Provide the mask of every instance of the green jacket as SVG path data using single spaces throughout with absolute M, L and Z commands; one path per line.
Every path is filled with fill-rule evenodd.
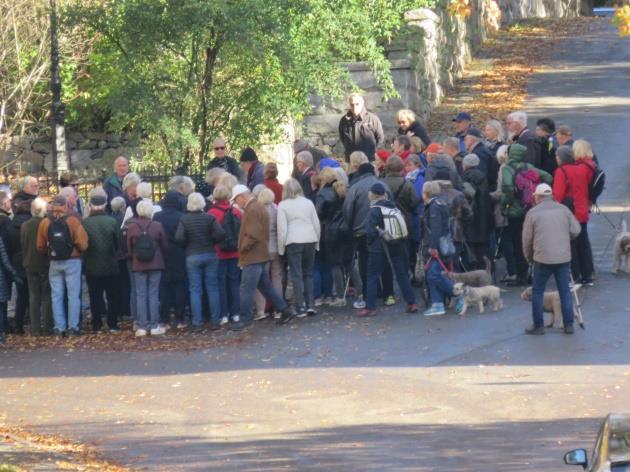
M 49 259 L 47 255 L 40 253 L 37 249 L 37 238 L 39 226 L 43 218 L 41 217 L 33 217 L 23 223 L 20 229 L 20 237 L 22 252 L 22 260 L 23 266 L 27 272 L 47 273 L 49 268 Z
M 501 191 L 503 195 L 501 201 L 502 214 L 512 218 L 517 218 L 524 217 L 526 210 L 520 203 L 515 186 L 515 177 L 518 171 L 529 169 L 533 169 L 539 174 L 541 182 L 551 185 L 553 179 L 551 175 L 546 172 L 535 167 L 525 161 L 527 157 L 527 148 L 519 144 L 514 144 L 510 146 L 507 163 L 503 167 L 501 177 Z
M 120 231 L 119 227 L 115 219 L 101 212 L 92 214 L 82 222 L 88 237 L 88 248 L 84 255 L 84 265 L 85 275 L 89 277 L 98 277 L 116 275 L 119 271 L 118 266 L 118 262 L 116 257 L 119 245 Z

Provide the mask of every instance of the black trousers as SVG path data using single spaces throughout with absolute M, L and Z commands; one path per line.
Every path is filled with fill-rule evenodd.
M 92 314 L 92 327 L 93 331 L 99 331 L 102 327 L 102 319 L 106 316 L 109 330 L 117 328 L 117 320 L 120 309 L 120 297 L 118 275 L 113 276 L 86 277 L 90 301 L 90 305 Z M 106 305 L 104 295 L 108 301 Z
M 185 307 L 187 302 L 188 290 L 186 280 L 182 279 L 183 280 L 168 281 L 163 277 L 160 284 L 160 323 L 170 323 L 170 310 L 173 309 L 175 314 L 175 319 L 178 323 L 183 322 Z
M 354 249 L 357 253 L 359 268 L 359 273 L 362 281 L 363 289 L 363 296 L 365 300 L 367 288 L 367 264 L 368 258 L 367 237 L 365 236 L 355 237 L 354 241 L 355 241 Z
M 17 288 L 17 294 L 15 308 L 15 316 L 14 320 L 15 324 L 15 330 L 16 334 L 22 334 L 24 331 L 24 325 L 29 306 L 29 296 L 28 285 L 25 277 L 23 275 L 23 284 L 15 284 Z
M 524 217 L 514 218 L 508 216 L 508 223 L 510 234 L 512 238 L 512 242 L 514 253 L 514 257 L 516 265 L 516 274 L 518 279 L 523 280 L 527 279 L 528 264 L 524 256 L 522 241 L 522 231 L 523 229 Z
M 593 273 L 593 260 L 591 247 L 587 230 L 587 223 L 581 223 L 581 231 L 577 238 L 571 242 L 571 249 L 572 257 L 571 266 L 573 278 L 577 282 L 588 282 L 592 281 Z

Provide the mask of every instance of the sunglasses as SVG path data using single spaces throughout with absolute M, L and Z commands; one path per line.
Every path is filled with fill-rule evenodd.
M 225 146 L 221 146 L 223 147 L 214 147 L 214 150 L 224 150 L 226 149 Z

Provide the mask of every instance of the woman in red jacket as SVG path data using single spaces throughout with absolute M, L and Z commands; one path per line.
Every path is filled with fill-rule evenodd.
M 594 175 L 594 168 L 590 163 L 578 164 L 573 160 L 573 152 L 569 146 L 560 146 L 556 152 L 556 158 L 559 167 L 555 170 L 553 185 L 553 196 L 556 201 L 569 206 L 581 226 L 581 231 L 578 237 L 572 241 L 572 270 L 573 278 L 578 282 L 589 285 L 593 285 L 593 264 L 592 253 L 587 228 L 591 203 L 589 197 L 589 187 Z

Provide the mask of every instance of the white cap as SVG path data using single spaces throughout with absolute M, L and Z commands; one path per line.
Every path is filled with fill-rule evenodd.
M 230 201 L 233 203 L 236 198 L 240 195 L 244 193 L 250 192 L 250 189 L 246 186 L 242 184 L 237 184 L 239 185 L 234 186 L 232 190 L 232 195 Z
M 552 189 L 548 184 L 542 183 L 537 186 L 535 190 L 535 195 L 544 196 L 551 196 L 552 194 Z

